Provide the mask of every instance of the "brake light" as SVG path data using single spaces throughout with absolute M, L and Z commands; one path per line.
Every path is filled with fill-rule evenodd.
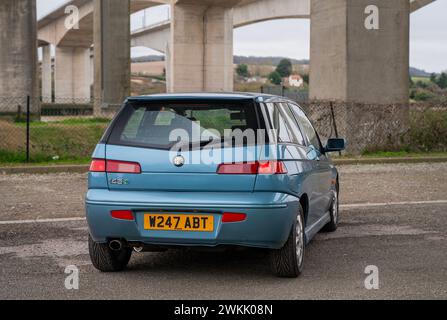
M 246 175 L 253 174 L 257 174 L 258 170 L 258 163 L 256 162 L 248 162 L 246 163 L 222 164 L 220 165 L 219 166 L 217 173 L 220 174 L 242 174 Z
M 283 162 L 279 161 L 264 161 L 266 162 L 261 162 L 259 163 L 258 174 L 285 174 L 288 172 L 287 171 Z
M 134 217 L 132 211 L 128 210 L 114 210 L 116 211 L 111 211 L 111 216 L 116 219 L 125 220 L 134 220 Z
M 222 223 L 228 223 L 245 221 L 247 216 L 245 215 L 247 214 L 239 213 L 224 213 L 222 217 Z
M 103 159 L 93 159 L 91 163 L 89 171 L 92 172 L 105 172 L 106 166 L 106 161 Z
M 116 173 L 120 173 L 141 174 L 141 167 L 139 163 L 113 160 L 97 159 L 93 159 L 90 166 L 90 172 L 99 172 Z
M 128 162 L 111 160 L 107 160 L 106 163 L 106 171 L 109 173 L 123 173 L 140 174 L 141 172 L 141 167 L 139 163 L 132 162 Z
M 255 174 L 283 174 L 287 173 L 284 163 L 281 161 L 271 160 L 273 161 L 249 162 L 243 163 L 223 164 L 219 165 L 217 172 L 219 174 L 242 174 L 246 175 Z

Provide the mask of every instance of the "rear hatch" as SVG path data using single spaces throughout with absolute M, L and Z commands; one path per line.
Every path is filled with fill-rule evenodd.
M 116 190 L 169 191 L 207 191 L 250 192 L 254 189 L 256 174 L 218 174 L 219 167 L 222 163 L 243 162 L 253 162 L 258 160 L 260 152 L 252 138 L 251 133 L 255 134 L 259 126 L 255 102 L 251 99 L 246 100 L 214 101 L 129 101 L 120 113 L 109 133 L 106 148 L 106 161 L 123 164 L 122 169 L 131 168 L 130 173 L 116 168 L 107 173 L 109 189 Z M 249 138 L 238 140 L 241 133 Z M 237 140 L 228 136 L 236 134 Z

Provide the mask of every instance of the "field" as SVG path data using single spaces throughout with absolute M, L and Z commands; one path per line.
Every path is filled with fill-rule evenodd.
M 142 74 L 152 76 L 156 76 L 160 75 L 164 73 L 165 63 L 164 61 L 155 61 L 151 62 L 133 63 L 132 62 L 131 69 L 132 74 Z
M 430 78 L 426 77 L 412 77 L 413 82 L 419 82 L 419 81 L 423 83 L 427 83 L 426 84 L 430 83 Z
M 137 76 L 133 75 L 131 81 L 131 96 L 152 94 L 165 93 L 166 91 L 166 85 L 164 81 L 153 78 L 149 76 Z
M 248 67 L 249 73 L 253 76 L 268 77 L 268 75 L 276 69 L 276 66 L 272 65 L 264 64 L 249 64 Z M 294 66 L 293 64 L 293 72 L 296 73 L 303 75 L 309 73 L 309 66 L 307 65 L 299 65 L 295 64 Z M 236 69 L 236 64 L 235 67 Z
M 31 122 L 30 127 L 30 147 L 31 161 L 36 162 L 78 162 L 89 158 L 95 146 L 98 142 L 103 134 L 109 120 L 92 118 L 90 119 L 73 119 L 49 123 L 45 122 Z M 25 123 L 18 123 L 4 120 L 0 120 L 0 163 L 13 163 L 25 161 L 26 137 L 26 127 Z

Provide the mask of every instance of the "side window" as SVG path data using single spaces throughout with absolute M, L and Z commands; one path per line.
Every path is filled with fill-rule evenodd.
M 316 148 L 317 150 L 321 150 L 321 145 L 317 134 L 313 126 L 310 121 L 302 110 L 297 106 L 293 104 L 290 104 L 291 109 L 296 118 L 301 126 L 310 144 Z
M 277 104 L 271 103 L 267 103 L 266 105 L 269 116 L 273 127 L 277 132 L 278 142 L 281 142 L 290 143 L 293 141 L 290 133 L 287 127 L 287 123 L 281 111 L 280 113 L 279 105 Z
M 305 145 L 305 141 L 302 133 L 287 103 L 282 103 L 281 106 L 282 114 L 283 112 L 287 125 L 288 123 L 288 129 L 289 127 L 293 137 L 293 142 L 300 145 L 304 146 Z

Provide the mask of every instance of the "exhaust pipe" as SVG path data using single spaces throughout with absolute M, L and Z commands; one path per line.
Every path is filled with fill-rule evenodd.
M 120 251 L 123 247 L 123 245 L 121 241 L 119 240 L 111 240 L 109 244 L 109 248 L 114 251 Z

